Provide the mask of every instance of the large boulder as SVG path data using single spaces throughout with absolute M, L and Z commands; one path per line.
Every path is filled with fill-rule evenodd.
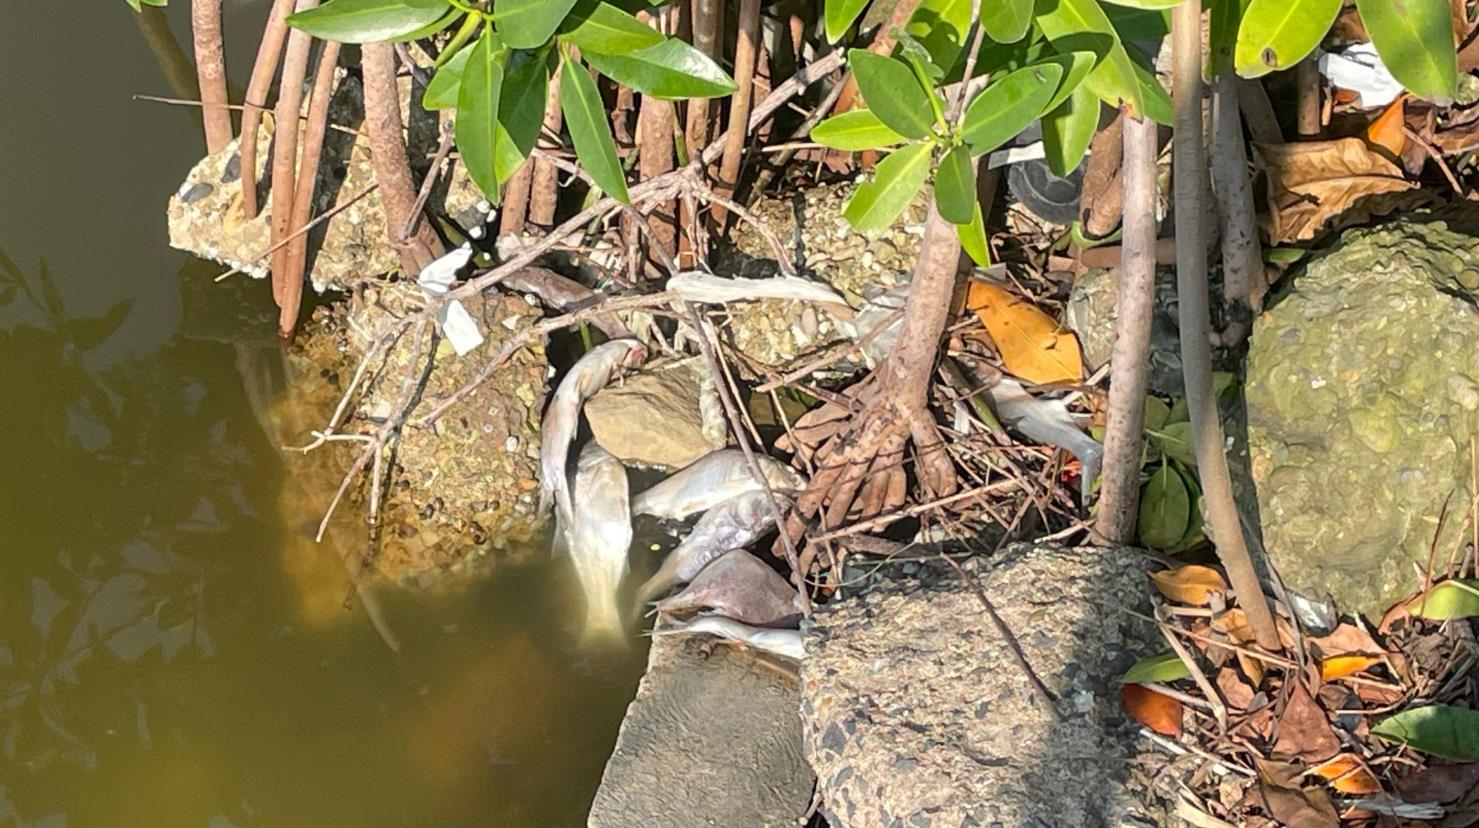
M 918 577 L 880 582 L 859 597 L 819 607 L 806 633 L 807 658 L 802 669 L 802 716 L 807 757 L 816 773 L 825 815 L 838 828 L 901 826 L 1093 826 L 1160 823 L 1160 809 L 1134 765 L 1158 765 L 1122 711 L 1117 678 L 1139 658 L 1165 649 L 1153 625 L 1128 610 L 1148 603 L 1147 560 L 1135 550 L 1018 546 L 991 561 L 976 557 L 963 563 L 967 578 L 944 566 L 922 568 Z M 1056 698 L 1057 717 L 1047 712 L 978 597 L 977 578 L 1035 673 Z
M 1479 240 L 1428 216 L 1347 232 L 1335 248 L 1313 261 L 1282 298 L 1255 322 L 1248 358 L 1246 391 L 1250 461 L 1265 545 L 1282 578 L 1292 588 L 1316 599 L 1328 592 L 1339 608 L 1376 617 L 1420 585 L 1416 567 L 1427 567 L 1431 553 L 1444 562 L 1458 539 L 1469 498 L 1471 450 L 1479 422 L 1479 319 L 1472 290 L 1479 286 Z
M 701 358 L 692 358 L 649 365 L 620 383 L 609 385 L 587 401 L 584 411 L 597 443 L 624 462 L 678 469 L 727 443 L 727 428 L 716 388 Z
M 706 658 L 700 656 L 698 640 L 667 636 L 653 639 L 647 670 L 626 716 L 591 809 L 589 823 L 592 828 L 688 828 L 692 826 L 793 826 L 806 811 L 812 794 L 812 774 L 802 756 L 800 726 L 796 713 L 800 697 L 795 680 L 761 664 L 753 654 L 721 648 Z

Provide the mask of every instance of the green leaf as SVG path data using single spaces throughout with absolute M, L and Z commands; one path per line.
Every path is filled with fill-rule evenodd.
M 848 51 L 848 64 L 854 74 L 864 100 L 881 121 L 896 132 L 910 139 L 921 139 L 930 135 L 934 126 L 932 108 L 927 93 L 912 70 L 902 61 L 859 49 L 853 49 Z
M 1291 247 L 1264 247 L 1264 258 L 1266 262 L 1273 264 L 1289 265 L 1298 262 L 1306 256 L 1308 252 L 1305 248 Z
M 435 23 L 447 14 L 450 5 L 443 0 L 331 0 L 316 8 L 291 15 L 286 19 L 290 25 L 318 38 L 347 43 L 362 43 L 394 40 L 416 32 Z
M 867 109 L 856 109 L 831 117 L 817 125 L 810 134 L 811 140 L 830 148 L 845 151 L 859 151 L 890 146 L 903 142 L 905 138 L 882 123 L 872 111 Z
M 495 0 L 492 18 L 500 36 L 506 45 L 513 48 L 533 49 L 543 45 L 552 37 L 574 5 L 576 0 Z
M 462 79 L 466 65 L 477 45 L 463 47 L 438 69 L 426 87 L 423 94 L 423 107 L 428 110 L 437 110 L 457 107 Z
M 670 37 L 655 45 L 623 55 L 611 55 L 594 52 L 584 53 L 584 59 L 599 72 L 617 82 L 645 95 L 670 100 L 720 97 L 734 92 L 736 87 L 732 79 L 712 60 L 686 42 Z
M 1190 501 L 1187 489 L 1180 475 L 1170 465 L 1163 465 L 1151 477 L 1143 489 L 1138 514 L 1138 529 L 1141 541 L 1145 546 L 1155 549 L 1166 549 L 1175 545 L 1186 533 L 1189 521 Z
M 499 39 L 489 26 L 473 47 L 463 71 L 459 90 L 455 134 L 458 150 L 471 178 L 489 200 L 497 201 L 499 188 L 494 158 L 496 121 L 500 102 L 505 51 Z
M 505 73 L 499 104 L 498 124 L 496 128 L 494 165 L 497 179 L 500 185 L 512 177 L 531 152 L 537 141 L 542 124 L 548 93 L 548 69 L 542 53 L 535 55 L 522 53 L 526 58 Z
M 1437 584 L 1425 594 L 1411 603 L 1410 607 L 1413 614 L 1428 620 L 1443 621 L 1469 618 L 1479 616 L 1479 580 L 1447 580 Z
M 1370 729 L 1372 734 L 1436 756 L 1463 761 L 1479 761 L 1479 710 L 1442 705 L 1430 705 L 1405 710 L 1383 720 Z
M 1123 684 L 1133 684 L 1153 682 L 1168 682 L 1191 677 L 1189 669 L 1176 653 L 1169 652 L 1142 659 L 1130 667 L 1121 679 Z
M 607 2 L 582 2 L 567 18 L 562 39 L 586 52 L 594 52 L 609 55 L 623 55 L 656 45 L 665 39 L 661 33 L 625 11 Z
M 971 0 L 922 0 L 911 16 L 905 29 L 931 54 L 934 64 L 948 70 L 955 65 L 966 44 L 965 39 L 971 25 Z
M 124 0 L 131 6 L 135 12 L 142 12 L 141 5 L 145 5 L 155 7 L 167 7 L 168 0 Z
M 973 219 L 977 199 L 976 192 L 975 163 L 966 147 L 954 147 L 944 155 L 935 173 L 934 193 L 940 216 L 957 225 L 969 224 Z
M 423 27 L 389 39 L 390 43 L 404 43 L 430 37 L 439 33 L 457 19 L 464 16 L 463 12 L 454 8 L 449 8 L 443 16 Z
M 1356 0 L 1360 16 L 1382 61 L 1401 84 L 1415 95 L 1445 106 L 1451 103 L 1457 92 L 1457 68 L 1455 43 L 1450 4 L 1445 0 Z
M 1084 80 L 1091 90 L 1103 100 L 1113 106 L 1127 105 L 1136 116 L 1142 114 L 1139 84 L 1136 80 L 1131 59 L 1111 22 L 1095 0 L 1037 0 L 1037 23 L 1047 37 L 1053 41 L 1087 33 L 1095 33 L 1110 37 L 1110 45 L 1098 63 Z
M 1141 101 L 1141 110 L 1144 115 L 1159 124 L 1168 125 L 1173 122 L 1173 105 L 1169 94 L 1158 78 L 1146 63 L 1132 57 L 1130 63 L 1133 75 L 1136 81 Z
M 1204 532 L 1205 524 L 1203 508 L 1203 495 L 1193 472 L 1181 469 L 1182 479 L 1187 488 L 1190 499 L 1188 526 L 1186 533 L 1174 546 L 1168 548 L 1167 552 L 1182 552 L 1192 549 L 1206 540 Z
M 921 142 L 906 146 L 894 151 L 876 165 L 874 179 L 859 185 L 845 207 L 844 215 L 855 229 L 869 236 L 876 236 L 888 229 L 920 190 L 928 176 L 933 146 L 931 142 Z
M 1063 70 L 1062 78 L 1053 96 L 1045 106 L 1044 111 L 1054 110 L 1067 100 L 1072 93 L 1078 89 L 1099 60 L 1099 56 L 1095 51 L 1077 50 L 1048 56 L 1041 62 L 1058 64 Z
M 1233 52 L 1241 19 L 1250 0 L 1213 0 L 1210 10 L 1207 64 L 1209 76 L 1216 76 L 1231 65 Z
M 1034 0 L 988 0 L 981 5 L 979 19 L 987 35 L 996 43 L 1013 43 L 1021 39 L 1026 35 L 1033 17 Z
M 973 100 L 967 109 L 962 124 L 962 137 L 973 155 L 979 155 L 995 149 L 1013 138 L 1042 114 L 1044 107 L 1054 95 L 1062 78 L 1063 67 L 1052 62 L 1018 69 L 993 82 Z
M 1152 395 L 1147 395 L 1145 400 L 1144 407 L 1143 427 L 1148 431 L 1158 431 L 1167 423 L 1170 413 L 1170 407 L 1161 399 Z
M 1152 10 L 1157 11 L 1172 8 L 1182 2 L 1182 0 L 1104 0 L 1107 2 L 1126 7 L 1142 10 Z
M 824 11 L 824 25 L 827 43 L 836 43 L 846 32 L 868 4 L 868 0 L 825 0 Z
M 1184 464 L 1189 468 L 1196 468 L 1196 458 L 1190 423 L 1183 421 L 1166 424 L 1151 435 L 1151 441 L 1167 456 Z
M 605 109 L 595 83 L 582 64 L 567 59 L 560 77 L 561 107 L 581 166 L 601 190 L 622 203 L 630 203 L 623 170 L 617 156 L 615 144 Z
M 1081 162 L 1098 127 L 1102 102 L 1086 87 L 1080 86 L 1060 105 L 1042 116 L 1041 123 L 1045 160 L 1052 172 L 1061 177 L 1067 177 Z
M 1234 53 L 1234 64 L 1239 75 L 1248 78 L 1259 77 L 1272 71 L 1290 68 L 1312 52 L 1330 28 L 1341 8 L 1342 0 L 1252 0 L 1243 16 L 1237 36 Z
M 926 80 L 926 85 L 938 85 L 944 77 L 944 70 L 935 62 L 932 54 L 921 42 L 905 31 L 895 29 L 898 51 L 897 55 L 907 61 L 917 73 L 916 77 L 923 76 Z
M 978 201 L 974 206 L 972 219 L 969 223 L 956 226 L 957 234 L 963 249 L 977 265 L 984 268 L 992 265 L 989 246 L 985 233 L 983 213 Z

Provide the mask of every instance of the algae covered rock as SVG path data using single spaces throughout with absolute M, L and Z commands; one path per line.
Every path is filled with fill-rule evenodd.
M 1479 423 L 1479 317 L 1471 290 L 1479 284 L 1479 239 L 1458 233 L 1431 216 L 1347 232 L 1335 248 L 1312 262 L 1284 297 L 1255 322 L 1248 356 L 1246 392 L 1250 462 L 1265 543 L 1274 566 L 1289 586 L 1314 598 L 1328 593 L 1340 608 L 1378 618 L 1391 604 L 1419 588 L 1416 566 L 1426 567 L 1436 538 L 1436 557 L 1443 562 L 1457 541 L 1469 499 L 1470 451 Z

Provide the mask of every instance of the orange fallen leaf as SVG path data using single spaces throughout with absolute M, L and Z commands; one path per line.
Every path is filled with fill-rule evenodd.
M 1371 771 L 1356 755 L 1347 753 L 1338 755 L 1331 759 L 1312 768 L 1313 772 L 1330 782 L 1332 787 L 1339 792 L 1357 795 L 1375 794 L 1382 791 L 1382 786 Z
M 1401 209 L 1414 207 L 1428 200 L 1429 196 L 1417 190 L 1418 184 L 1407 179 L 1396 163 L 1368 147 L 1362 139 L 1352 137 L 1330 141 L 1298 142 L 1276 145 L 1256 145 L 1266 173 L 1270 242 L 1276 245 L 1309 240 L 1325 229 L 1335 229 Z
M 966 307 L 977 314 L 997 347 L 1007 371 L 1020 378 L 1033 383 L 1076 382 L 1082 379 L 1082 356 L 1079 343 L 1071 332 L 1066 331 L 1053 319 L 1027 300 L 997 285 L 981 281 L 973 281 L 970 285 Z
M 1154 691 L 1140 684 L 1125 684 L 1122 689 L 1122 698 L 1125 709 L 1134 719 L 1158 733 L 1169 736 L 1181 736 L 1183 707 L 1180 701 Z
M 1211 594 L 1215 592 L 1226 592 L 1229 587 L 1218 571 L 1209 567 L 1198 565 L 1186 565 L 1175 569 L 1152 572 L 1150 576 L 1156 588 L 1168 599 L 1193 606 L 1203 606 L 1209 604 Z
M 1400 158 L 1407 144 L 1407 136 L 1405 130 L 1405 96 L 1400 96 L 1367 127 L 1365 138 L 1368 145 L 1386 150 L 1393 158 Z
M 1382 662 L 1380 658 L 1362 655 L 1341 655 L 1324 659 L 1319 663 L 1322 681 L 1328 681 L 1353 675 Z

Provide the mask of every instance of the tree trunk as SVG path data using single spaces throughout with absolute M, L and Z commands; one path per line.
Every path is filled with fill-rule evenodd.
M 1200 0 L 1184 0 L 1172 11 L 1174 128 L 1173 165 L 1180 340 L 1187 404 L 1204 501 L 1204 512 L 1216 550 L 1260 648 L 1277 652 L 1281 647 L 1274 622 L 1246 544 L 1231 487 L 1223 444 L 1223 433 L 1212 388 L 1207 253 L 1205 241 L 1203 200 L 1207 177 L 1203 125 Z
M 275 0 L 266 23 L 245 96 L 242 120 L 242 135 L 239 147 L 240 155 L 240 178 L 242 190 L 242 214 L 244 219 L 254 218 L 258 211 L 256 174 L 258 142 L 258 129 L 266 103 L 267 94 L 277 70 L 288 33 L 286 18 L 294 10 L 294 0 Z
M 405 275 L 414 276 L 444 252 L 440 240 L 425 222 L 420 222 L 409 239 L 401 235 L 416 207 L 417 191 L 413 185 L 407 159 L 396 78 L 394 46 L 388 43 L 373 43 L 362 46 L 362 68 L 364 79 L 365 121 L 378 188 L 385 212 L 387 237 L 399 253 Z
M 205 137 L 208 153 L 215 153 L 225 148 L 234 137 L 228 99 L 221 17 L 223 0 L 191 0 L 191 19 L 195 61 L 200 90 Z

